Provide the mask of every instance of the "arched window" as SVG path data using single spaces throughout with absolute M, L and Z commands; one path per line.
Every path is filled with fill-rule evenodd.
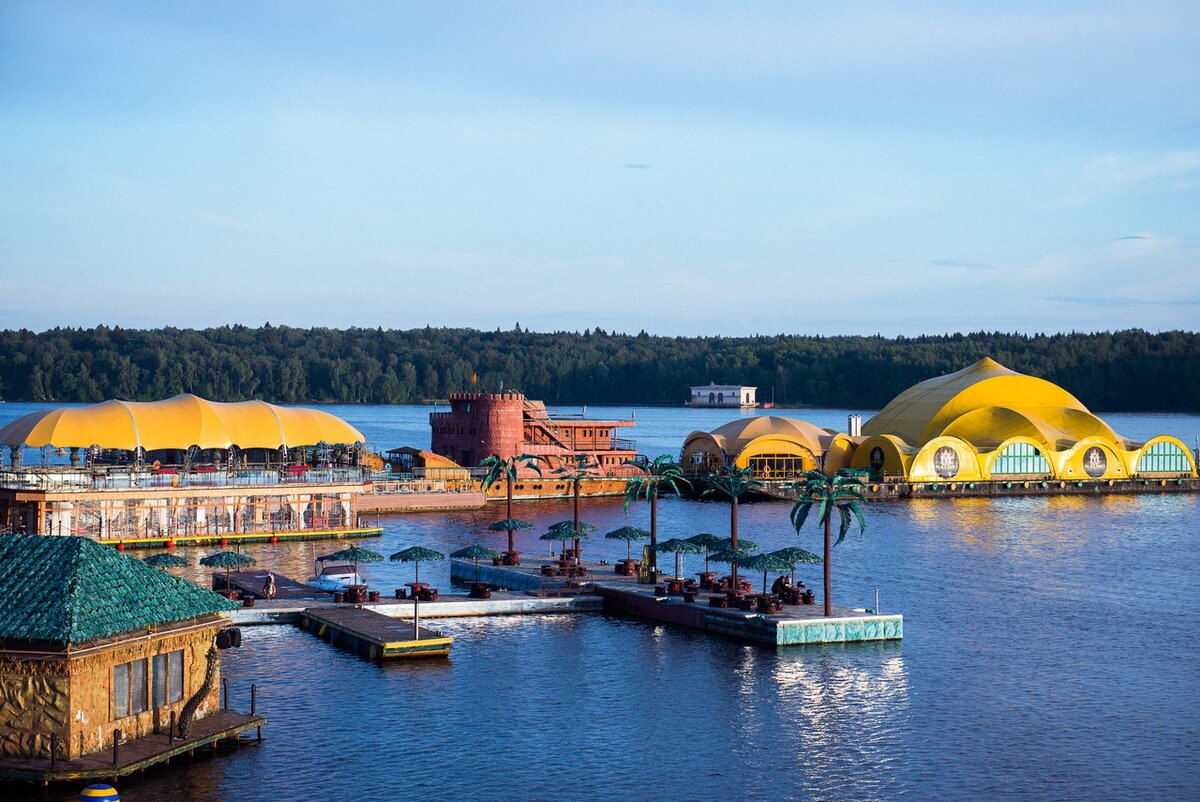
M 992 475 L 1007 475 L 1050 474 L 1051 470 L 1048 462 L 1036 447 L 1028 443 L 1013 443 L 1007 447 L 997 456 L 992 466 Z
M 1145 450 L 1139 459 L 1136 469 L 1138 473 L 1183 473 L 1190 472 L 1191 467 L 1187 454 L 1177 445 L 1168 441 L 1161 441 L 1153 444 Z
M 715 393 L 711 392 L 709 394 L 709 404 L 711 405 L 716 403 L 716 397 Z
M 719 404 L 723 404 L 724 402 L 724 394 L 722 393 L 718 393 L 717 396 L 717 403 Z

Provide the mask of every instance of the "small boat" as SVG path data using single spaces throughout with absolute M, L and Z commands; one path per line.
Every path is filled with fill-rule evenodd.
M 305 584 L 323 591 L 332 592 L 344 590 L 353 585 L 367 585 L 366 581 L 362 574 L 356 571 L 353 564 L 341 562 L 333 562 L 330 555 L 325 555 L 317 558 L 314 563 L 314 575 L 307 580 Z

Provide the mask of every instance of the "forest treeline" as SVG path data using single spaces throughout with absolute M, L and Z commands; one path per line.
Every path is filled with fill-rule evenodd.
M 551 404 L 682 404 L 690 386 L 712 382 L 758 386 L 758 399 L 787 405 L 865 409 L 879 408 L 900 391 L 921 380 L 962 368 L 987 355 L 1013 369 L 1058 383 L 1095 411 L 1200 411 L 1200 333 L 1176 331 L 1152 334 L 1141 330 L 1045 335 L 978 333 L 920 337 L 836 336 L 672 337 L 608 333 L 601 329 L 578 332 L 485 331 L 430 327 L 410 330 L 298 328 L 266 325 L 259 328 L 232 326 L 204 329 L 58 328 L 42 332 L 0 330 L 0 398 L 45 401 L 155 400 L 186 392 L 221 401 L 259 398 L 274 402 L 411 403 L 443 398 L 454 391 L 514 389 Z

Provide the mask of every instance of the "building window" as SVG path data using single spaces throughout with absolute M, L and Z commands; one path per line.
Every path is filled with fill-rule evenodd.
M 1048 462 L 1038 449 L 1030 443 L 1014 443 L 1003 450 L 993 462 L 992 475 L 1034 475 L 1051 474 L 1051 469 Z
M 153 659 L 153 670 L 152 703 L 155 708 L 173 702 L 181 701 L 183 694 L 183 650 L 178 650 L 169 653 L 156 655 Z
M 113 666 L 113 714 L 115 720 L 146 711 L 148 707 L 147 660 L 143 659 Z
M 1137 473 L 1183 473 L 1190 472 L 1191 467 L 1186 453 L 1175 444 L 1165 441 L 1160 441 L 1150 446 L 1139 459 L 1137 466 Z
M 806 471 L 815 468 L 815 464 L 810 461 L 806 461 L 803 455 L 797 454 L 762 454 L 749 458 L 749 466 L 756 477 L 765 480 L 797 477 Z
M 129 714 L 129 663 L 113 666 L 113 719 L 126 718 Z

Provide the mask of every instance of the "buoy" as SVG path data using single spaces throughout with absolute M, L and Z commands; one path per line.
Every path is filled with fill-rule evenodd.
M 173 540 L 167 540 L 164 544 L 164 548 L 170 549 L 174 548 L 175 544 Z
M 117 547 L 116 545 L 117 550 L 122 552 L 125 551 L 125 546 L 123 542 L 118 542 Z
M 228 545 L 228 540 L 225 538 L 220 538 L 219 541 L 219 545 L 224 546 Z
M 272 536 L 268 539 L 271 544 L 275 544 L 278 542 L 278 538 L 276 536 Z
M 79 798 L 82 802 L 119 802 L 120 799 L 119 794 L 115 788 L 106 784 L 98 783 L 89 785 L 80 791 Z

